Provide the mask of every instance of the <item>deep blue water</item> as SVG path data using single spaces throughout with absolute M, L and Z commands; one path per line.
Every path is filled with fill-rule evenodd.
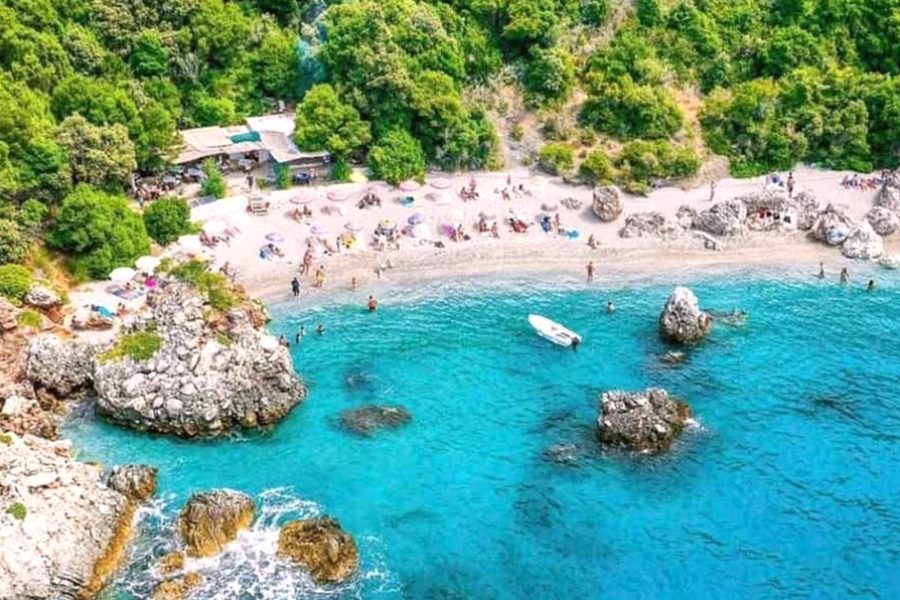
M 199 564 L 207 580 L 195 598 L 332 597 L 435 599 L 586 598 L 896 598 L 900 581 L 900 286 L 885 279 L 876 292 L 803 278 L 781 283 L 765 277 L 694 281 L 694 288 L 707 309 L 749 309 L 749 322 L 739 329 L 720 325 L 680 366 L 667 366 L 658 359 L 668 348 L 657 338 L 657 315 L 671 287 L 654 284 L 588 289 L 527 283 L 488 290 L 475 281 L 415 295 L 394 292 L 373 315 L 361 310 L 365 296 L 316 308 L 278 305 L 272 330 L 292 337 L 300 322 L 327 325 L 325 336 L 309 335 L 292 353 L 310 388 L 309 400 L 271 433 L 219 442 L 184 442 L 126 432 L 84 416 L 67 427 L 83 458 L 108 462 L 150 462 L 160 467 L 161 499 L 146 515 L 133 563 L 109 596 L 145 597 L 154 577 L 148 565 L 172 544 L 172 519 L 191 491 L 226 486 L 256 495 L 264 512 L 259 524 L 219 560 Z M 609 388 L 639 388 L 661 385 L 690 403 L 699 421 L 665 456 L 647 457 L 600 451 L 594 435 L 599 393 Z M 360 577 L 339 589 L 315 589 L 304 575 L 271 557 L 278 524 L 291 516 L 332 514 L 357 538 L 363 562 Z M 336 421 L 341 410 L 369 403 L 404 405 L 414 415 L 411 425 L 365 438 L 345 433 Z M 585 342 L 577 352 L 558 348 L 534 336 L 524 319 L 528 312 L 544 313 L 583 334 Z M 548 462 L 544 450 L 560 442 L 577 446 L 575 464 Z M 608 297 L 620 308 L 613 316 L 601 311 Z

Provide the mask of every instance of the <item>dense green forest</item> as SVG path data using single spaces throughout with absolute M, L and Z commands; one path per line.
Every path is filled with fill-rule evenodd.
M 419 174 L 428 164 L 448 169 L 496 168 L 500 163 L 498 119 L 507 115 L 491 98 L 510 88 L 543 120 L 548 144 L 534 157 L 543 167 L 592 181 L 618 180 L 639 191 L 653 179 L 691 176 L 709 152 L 728 157 L 734 174 L 749 175 L 788 168 L 798 161 L 865 171 L 900 163 L 900 0 L 470 0 L 241 0 L 4 0 L 0 14 L 0 263 L 21 261 L 32 236 L 49 229 L 48 244 L 79 256 L 90 254 L 88 273 L 95 275 L 146 248 L 145 224 L 122 218 L 121 194 L 134 170 L 160 173 L 178 146 L 178 128 L 232 123 L 269 110 L 279 101 L 298 104 L 296 142 L 304 149 L 329 149 L 336 158 L 335 176 L 346 177 L 350 159 L 366 158 L 375 176 L 396 180 Z M 69 221 L 89 212 L 97 220 L 86 234 Z M 555 115 L 574 113 L 575 127 L 552 127 Z M 700 110 L 687 110 L 685 98 L 695 98 Z

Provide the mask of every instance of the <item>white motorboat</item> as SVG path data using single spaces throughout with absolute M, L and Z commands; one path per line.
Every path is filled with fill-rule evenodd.
M 555 344 L 565 347 L 569 347 L 575 344 L 580 344 L 582 340 L 581 336 L 559 324 L 545 317 L 539 315 L 531 314 L 528 318 L 529 323 L 541 337 Z

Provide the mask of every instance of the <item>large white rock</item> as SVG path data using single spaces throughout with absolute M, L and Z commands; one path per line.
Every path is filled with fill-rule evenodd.
M 129 528 L 131 515 L 126 498 L 103 484 L 99 468 L 75 461 L 70 457 L 68 443 L 48 441 L 28 435 L 21 437 L 12 434 L 8 444 L 0 443 L 0 538 L 0 598 L 58 599 L 82 597 L 88 584 L 93 583 L 95 565 L 105 554 L 114 540 Z M 6 510 L 17 503 L 24 507 L 24 520 Z
M 672 292 L 660 316 L 660 334 L 663 339 L 672 343 L 685 344 L 695 343 L 703 339 L 712 328 L 713 320 L 711 316 L 700 309 L 697 297 L 690 289 L 679 285 Z
M 882 255 L 884 250 L 882 240 L 867 221 L 863 221 L 858 227 L 852 230 L 843 244 L 841 251 L 844 256 L 851 259 L 870 260 L 876 259 Z

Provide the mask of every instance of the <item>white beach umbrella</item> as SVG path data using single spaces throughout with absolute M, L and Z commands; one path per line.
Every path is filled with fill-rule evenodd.
M 189 253 L 196 253 L 202 251 L 202 243 L 198 235 L 183 235 L 178 238 L 177 242 L 182 251 Z
M 136 276 L 137 272 L 135 269 L 128 267 L 120 267 L 115 269 L 110 273 L 109 278 L 112 281 L 119 283 L 130 281 Z
M 220 219 L 217 219 L 206 222 L 203 226 L 203 230 L 206 234 L 211 236 L 215 236 L 223 234 L 228 227 L 228 224 L 224 221 Z
M 160 264 L 160 259 L 153 256 L 142 256 L 135 261 L 135 267 L 140 271 L 146 273 L 153 273 Z
M 438 189 L 448 189 L 451 185 L 452 182 L 446 178 L 435 178 L 430 183 L 431 187 Z

